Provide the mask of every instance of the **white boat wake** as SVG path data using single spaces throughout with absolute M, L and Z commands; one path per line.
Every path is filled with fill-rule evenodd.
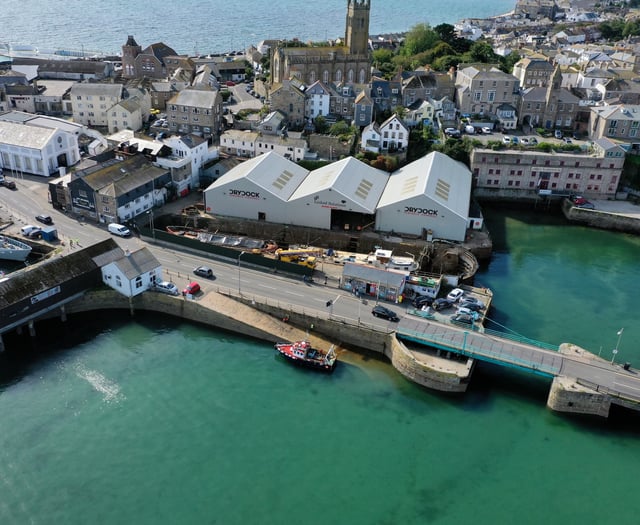
M 95 390 L 103 395 L 103 400 L 107 402 L 117 401 L 116 402 L 123 400 L 124 398 L 120 391 L 120 386 L 107 378 L 99 372 L 95 370 L 87 369 L 83 364 L 78 364 L 75 368 L 77 376 L 87 381 Z

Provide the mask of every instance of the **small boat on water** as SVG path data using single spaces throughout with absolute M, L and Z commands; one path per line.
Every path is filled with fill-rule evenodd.
M 0 236 L 0 259 L 5 260 L 19 261 L 22 262 L 26 260 L 32 250 L 31 246 L 27 244 L 12 238 L 4 236 Z
M 326 352 L 312 348 L 312 345 L 307 341 L 299 341 L 295 342 L 277 343 L 273 346 L 282 356 L 293 363 L 315 369 L 332 372 L 337 363 L 337 358 L 333 346 Z

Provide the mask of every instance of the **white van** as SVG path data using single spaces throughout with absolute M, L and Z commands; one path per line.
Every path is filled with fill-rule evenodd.
M 131 234 L 130 230 L 124 226 L 116 223 L 110 223 L 108 226 L 108 231 L 113 234 L 118 236 L 125 237 L 129 237 Z

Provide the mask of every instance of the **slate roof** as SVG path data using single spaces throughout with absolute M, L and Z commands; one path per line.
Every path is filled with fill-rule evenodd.
M 215 107 L 219 91 L 215 90 L 203 89 L 194 89 L 186 88 L 175 95 L 166 103 L 175 105 L 210 109 Z
M 160 263 L 146 246 L 132 253 L 126 254 L 115 261 L 116 265 L 128 280 L 132 280 L 141 275 L 149 272 L 161 266 Z

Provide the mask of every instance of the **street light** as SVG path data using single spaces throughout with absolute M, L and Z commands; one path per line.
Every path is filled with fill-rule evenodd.
M 146 212 L 148 213 L 150 217 L 149 226 L 151 230 L 152 234 L 153 243 L 155 244 L 155 232 L 154 221 L 153 208 Z
M 612 352 L 612 357 L 611 364 L 613 364 L 616 356 L 618 352 L 618 350 L 623 332 L 624 328 L 621 328 L 617 333 L 618 337 L 616 346 L 614 350 Z
M 241 257 L 247 252 L 243 251 L 239 253 L 238 260 L 238 293 L 241 297 Z

